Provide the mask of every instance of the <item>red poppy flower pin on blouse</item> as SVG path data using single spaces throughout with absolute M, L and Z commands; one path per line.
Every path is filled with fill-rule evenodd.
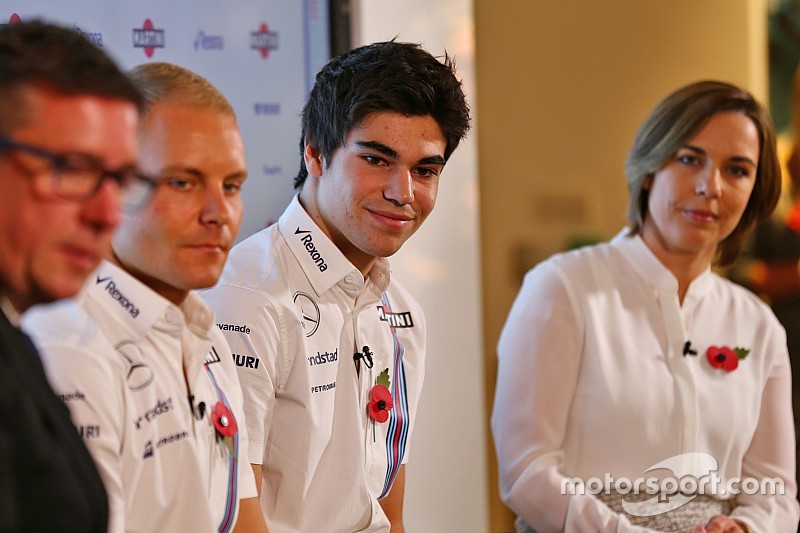
M 217 437 L 225 446 L 232 455 L 234 452 L 233 437 L 237 434 L 238 428 L 236 420 L 233 414 L 227 406 L 222 402 L 217 402 L 211 412 L 211 420 L 216 431 Z
M 751 350 L 739 347 L 732 349 L 726 346 L 719 347 L 715 346 L 710 346 L 706 353 L 707 359 L 713 368 L 725 370 L 727 372 L 732 372 L 738 367 L 739 361 L 746 358 Z

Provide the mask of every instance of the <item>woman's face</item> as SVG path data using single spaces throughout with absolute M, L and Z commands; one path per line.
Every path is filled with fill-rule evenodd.
M 755 183 L 760 151 L 758 131 L 752 120 L 740 112 L 723 112 L 715 115 L 664 164 L 644 186 L 649 192 L 648 207 L 642 231 L 643 240 L 665 264 L 681 257 L 694 261 L 699 260 L 711 263 L 717 247 L 736 227 L 746 207 Z

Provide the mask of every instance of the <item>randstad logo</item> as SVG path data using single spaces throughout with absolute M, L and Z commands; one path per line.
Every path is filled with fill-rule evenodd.
M 313 243 L 312 237 L 309 230 L 301 230 L 298 226 L 294 235 L 304 235 L 299 239 L 304 245 L 310 256 L 318 267 L 320 272 L 323 272 L 327 270 L 327 264 Z
M 742 478 L 733 477 L 723 480 L 717 473 L 718 463 L 714 457 L 705 453 L 687 453 L 674 456 L 653 465 L 646 469 L 644 473 L 656 471 L 669 471 L 672 475 L 661 476 L 639 477 L 633 480 L 624 477 L 615 478 L 606 472 L 603 479 L 592 477 L 585 481 L 579 478 L 563 478 L 561 485 L 561 495 L 604 494 L 608 495 L 615 494 L 636 496 L 644 494 L 653 497 L 642 501 L 639 497 L 636 502 L 622 498 L 622 507 L 628 514 L 639 517 L 655 516 L 671 511 L 689 503 L 699 495 L 708 495 L 720 499 L 727 499 L 739 494 L 756 495 L 785 495 L 784 479 L 778 478 Z
M 155 28 L 153 22 L 149 18 L 145 20 L 141 29 L 134 28 L 132 31 L 133 45 L 136 48 L 143 48 L 145 52 L 146 57 L 151 58 L 154 53 L 156 48 L 165 48 L 165 30 Z

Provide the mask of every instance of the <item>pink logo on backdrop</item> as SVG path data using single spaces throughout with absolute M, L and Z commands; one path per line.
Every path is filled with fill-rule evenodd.
M 254 50 L 258 50 L 263 59 L 268 59 L 271 50 L 275 50 L 278 49 L 278 33 L 270 30 L 266 23 L 261 23 L 258 31 L 250 32 L 250 48 Z
M 145 20 L 141 29 L 134 28 L 132 36 L 133 38 L 133 46 L 136 48 L 144 48 L 146 57 L 151 58 L 154 54 L 156 48 L 165 48 L 165 31 L 154 27 L 153 23 L 149 18 Z

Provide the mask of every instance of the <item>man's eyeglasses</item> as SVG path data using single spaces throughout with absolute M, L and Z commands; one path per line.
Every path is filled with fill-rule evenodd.
M 89 198 L 97 192 L 105 179 L 111 179 L 118 183 L 122 192 L 121 199 L 123 208 L 127 210 L 138 208 L 148 198 L 156 184 L 154 180 L 140 173 L 134 167 L 113 171 L 105 169 L 97 158 L 85 153 L 59 153 L 28 144 L 18 142 L 4 136 L 0 136 L 0 152 L 22 152 L 45 160 L 52 166 L 48 192 L 62 199 L 81 201 Z

